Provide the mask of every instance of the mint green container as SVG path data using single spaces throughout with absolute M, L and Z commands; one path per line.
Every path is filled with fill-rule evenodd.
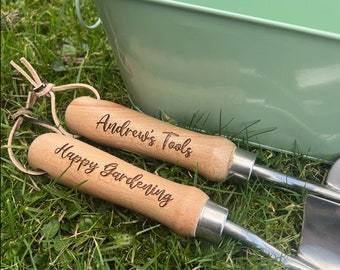
M 241 138 L 245 138 L 255 145 L 286 152 L 296 152 L 319 158 L 332 159 L 340 155 L 340 0 L 303 0 L 267 1 L 261 0 L 235 1 L 229 0 L 213 1 L 186 0 L 180 1 L 156 0 L 95 0 L 99 14 L 132 101 L 140 111 L 158 117 L 162 111 L 181 124 L 186 125 L 194 115 L 208 117 L 203 127 L 210 130 L 219 130 L 222 125 L 227 124 L 222 133 L 236 135 Z

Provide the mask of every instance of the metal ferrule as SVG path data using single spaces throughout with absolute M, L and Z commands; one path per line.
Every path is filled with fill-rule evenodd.
M 230 168 L 229 172 L 236 177 L 239 178 L 247 180 L 249 179 L 254 165 L 255 164 L 256 156 L 255 154 L 248 151 L 243 150 L 239 148 L 236 148 L 236 149 L 233 156 L 233 162 Z
M 221 241 L 224 229 L 224 225 L 226 221 L 228 216 L 229 210 L 215 203 L 209 199 L 206 203 L 201 213 L 196 230 L 195 236 L 202 239 L 207 240 L 211 242 L 217 242 Z

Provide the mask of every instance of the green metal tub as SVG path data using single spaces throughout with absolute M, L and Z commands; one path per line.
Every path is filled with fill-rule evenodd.
M 254 0 L 250 1 L 214 0 L 207 1 L 193 0 L 174 1 L 164 0 L 95 0 L 98 11 L 132 101 L 139 110 L 156 117 L 162 111 L 183 125 L 188 124 L 195 114 L 197 119 L 203 115 L 205 129 L 218 131 L 224 125 L 222 132 L 244 138 L 257 145 L 281 151 L 296 152 L 319 158 L 332 159 L 340 155 L 340 0 L 298 0 L 274 1 Z

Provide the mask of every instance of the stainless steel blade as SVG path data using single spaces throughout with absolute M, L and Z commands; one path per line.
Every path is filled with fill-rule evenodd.
M 320 269 L 335 270 L 340 268 L 340 203 L 335 202 L 314 196 L 307 196 L 305 204 L 303 228 L 302 229 L 302 237 L 299 249 L 298 256 L 300 259 Z
M 330 170 L 328 174 L 327 180 L 327 184 L 332 188 L 340 192 L 340 159 L 338 159 L 334 164 Z

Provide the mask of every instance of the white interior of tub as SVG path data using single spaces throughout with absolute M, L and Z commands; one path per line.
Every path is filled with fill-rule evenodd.
M 269 0 L 271 1 L 265 0 L 175 0 L 175 2 L 185 3 L 218 10 L 240 14 L 263 19 L 289 24 L 340 34 L 340 0 Z

